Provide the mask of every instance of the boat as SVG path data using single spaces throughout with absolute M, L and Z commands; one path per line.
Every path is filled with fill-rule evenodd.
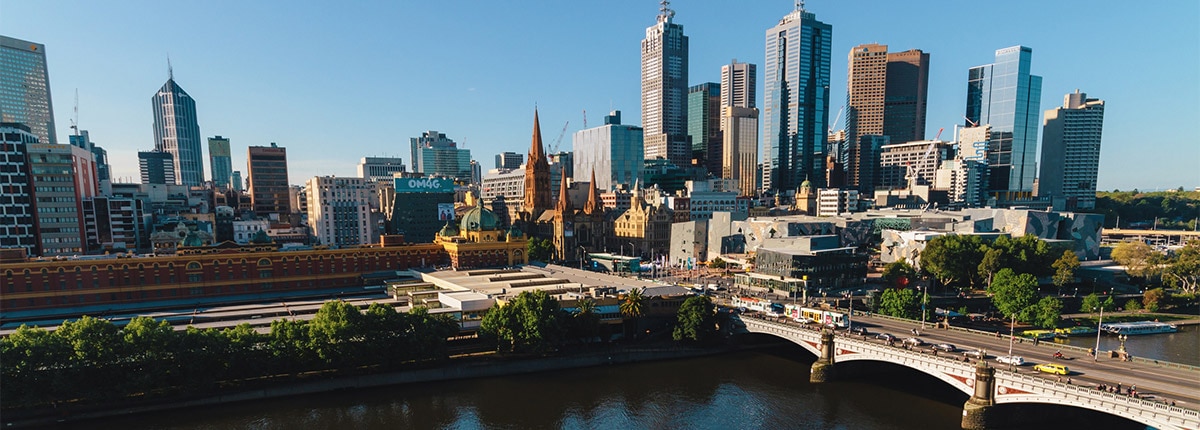
M 1137 335 L 1166 333 L 1173 333 L 1178 331 L 1178 327 L 1172 324 L 1165 323 L 1154 321 L 1142 321 L 1138 322 L 1116 323 L 1101 324 L 1101 329 L 1110 334 L 1117 335 Z
M 1056 337 L 1055 331 L 1049 330 L 1026 330 L 1018 336 L 1029 339 L 1048 340 L 1052 340 Z
M 1097 333 L 1097 329 L 1089 326 L 1078 326 L 1074 327 L 1054 329 L 1054 331 L 1057 337 L 1066 338 L 1073 336 L 1080 336 L 1093 335 Z

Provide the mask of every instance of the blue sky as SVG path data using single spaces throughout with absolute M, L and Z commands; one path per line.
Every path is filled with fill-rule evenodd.
M 109 152 L 114 176 L 138 178 L 136 152 L 152 148 L 150 98 L 166 79 L 169 53 L 177 82 L 196 99 L 202 135 L 232 138 L 235 170 L 245 170 L 245 146 L 277 143 L 288 148 L 291 181 L 297 184 L 314 175 L 353 175 L 360 156 L 399 155 L 409 164 L 408 139 L 427 130 L 439 130 L 472 150 L 472 156 L 489 169 L 498 151 L 528 151 L 534 105 L 538 106 L 547 146 L 569 121 L 561 149 L 570 149 L 570 133 L 582 128 L 585 108 L 589 126 L 599 125 L 605 112 L 619 108 L 626 123 L 639 123 L 639 43 L 658 10 L 656 1 L 452 1 L 321 2 L 212 1 L 208 2 L 0 0 L 0 34 L 46 44 L 58 134 L 68 135 L 76 88 L 79 92 L 79 125 Z M 1061 105 L 1063 95 L 1076 89 L 1107 101 L 1099 189 L 1200 187 L 1200 141 L 1195 130 L 1200 121 L 1200 2 L 1189 0 L 1138 3 L 1099 1 L 856 1 L 810 0 L 805 7 L 834 28 L 831 72 L 832 118 L 845 99 L 846 55 L 854 44 L 887 43 L 893 52 L 916 48 L 931 54 L 927 138 L 945 127 L 944 140 L 963 119 L 967 68 L 992 62 L 995 49 L 1021 44 L 1034 48 L 1032 72 L 1044 77 L 1041 111 Z M 690 83 L 718 81 L 720 66 L 734 59 L 763 65 L 765 31 L 792 9 L 792 1 L 697 0 L 671 3 L 690 40 Z

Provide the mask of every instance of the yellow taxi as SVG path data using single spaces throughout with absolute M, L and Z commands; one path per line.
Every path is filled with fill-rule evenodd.
M 1048 363 L 1041 364 L 1034 365 L 1034 369 L 1043 372 L 1053 374 L 1062 375 L 1066 375 L 1070 373 L 1068 367 L 1060 364 Z

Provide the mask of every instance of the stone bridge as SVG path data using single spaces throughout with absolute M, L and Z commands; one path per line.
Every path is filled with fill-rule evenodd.
M 934 377 L 971 396 L 964 406 L 962 425 L 963 429 L 986 429 L 996 426 L 998 417 L 991 407 L 998 404 L 1021 403 L 1038 403 L 1078 407 L 1120 416 L 1159 429 L 1200 429 L 1200 411 L 1172 406 L 1166 404 L 1025 375 L 988 366 L 984 359 L 975 364 L 943 356 L 938 356 L 822 331 L 750 317 L 734 315 L 734 326 L 737 331 L 772 335 L 794 342 L 815 355 L 818 359 L 813 365 L 810 380 L 815 383 L 831 381 L 836 378 L 837 363 L 861 360 L 889 362 L 912 368 Z

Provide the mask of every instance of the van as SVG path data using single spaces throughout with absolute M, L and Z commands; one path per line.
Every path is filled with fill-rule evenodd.
M 1052 374 L 1063 375 L 1067 375 L 1071 372 L 1066 366 L 1059 364 L 1049 363 L 1037 364 L 1033 369 L 1043 372 Z

